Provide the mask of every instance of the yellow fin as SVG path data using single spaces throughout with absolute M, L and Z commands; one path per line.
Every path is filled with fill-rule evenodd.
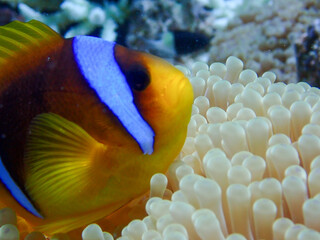
M 76 124 L 58 115 L 51 113 L 46 113 L 35 116 L 30 125 L 29 134 L 27 138 L 25 160 L 26 168 L 26 190 L 33 201 L 40 210 L 44 217 L 54 217 L 64 216 L 90 210 L 91 207 L 83 203 L 83 201 L 91 199 L 90 193 L 95 194 L 94 186 L 99 184 L 93 183 L 93 176 L 97 171 L 94 165 L 96 161 L 100 161 L 99 158 L 104 158 L 107 147 L 94 139 L 84 130 Z M 79 198 L 79 201 L 74 200 Z
M 93 211 L 87 212 L 86 214 L 68 217 L 63 217 L 65 218 L 60 219 L 36 226 L 35 230 L 51 235 L 58 233 L 66 233 L 81 227 L 82 228 L 91 223 L 99 221 L 104 221 L 101 219 L 105 219 L 110 213 L 119 209 L 123 206 L 129 201 L 126 200 L 121 202 L 120 201 L 103 208 L 100 208 Z M 78 200 L 74 200 L 75 203 Z M 126 213 L 121 212 L 124 214 Z M 111 209 L 112 211 L 109 210 Z
M 14 21 L 4 26 L 0 26 L 0 67 L 7 58 L 15 56 L 22 51 L 25 52 L 37 45 L 39 46 L 44 43 L 55 42 L 62 39 L 60 35 L 44 24 L 36 20 L 32 20 L 26 23 Z

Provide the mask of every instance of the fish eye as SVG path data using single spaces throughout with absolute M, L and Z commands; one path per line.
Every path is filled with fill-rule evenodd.
M 126 78 L 128 83 L 131 88 L 137 91 L 141 91 L 147 88 L 147 87 L 150 83 L 150 78 L 147 69 L 141 66 L 135 66 L 126 72 Z

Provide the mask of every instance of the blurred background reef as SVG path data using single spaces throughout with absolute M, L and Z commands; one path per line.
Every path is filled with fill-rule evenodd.
M 54 0 L 47 1 L 35 0 L 1 0 L 0 24 L 3 25 L 15 19 L 26 21 L 33 19 L 40 20 L 66 37 L 72 37 L 76 35 L 92 35 L 101 37 L 107 40 L 114 41 L 131 48 L 153 53 L 170 61 L 175 64 L 185 64 L 189 66 L 196 60 L 207 62 L 225 62 L 227 58 L 232 55 L 245 61 L 245 67 L 253 70 L 260 74 L 266 71 L 272 71 L 276 73 L 279 81 L 290 82 L 305 81 L 314 86 L 320 85 L 316 79 L 319 75 L 319 39 L 320 21 L 319 14 L 320 0 L 258 0 L 254 1 L 246 0 L 167 0 L 163 1 L 147 0 Z

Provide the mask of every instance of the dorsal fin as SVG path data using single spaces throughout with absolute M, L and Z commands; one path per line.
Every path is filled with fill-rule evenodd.
M 39 46 L 43 43 L 47 43 L 52 41 L 56 41 L 61 39 L 60 35 L 44 24 L 40 22 L 35 20 L 30 21 L 25 23 L 17 21 L 14 21 L 4 26 L 0 27 L 0 63 L 4 60 L 8 59 L 8 56 L 14 56 L 21 51 L 27 51 L 37 45 Z
M 59 44 L 63 42 L 63 38 L 49 27 L 44 24 L 40 22 L 35 20 L 30 21 L 25 23 L 18 21 L 14 21 L 4 26 L 0 26 L 0 80 L 5 74 L 9 75 L 7 74 L 13 69 L 9 67 L 11 66 L 16 69 L 18 64 L 22 61 L 24 65 L 20 64 L 24 69 L 30 65 L 35 63 L 35 61 L 42 57 Z

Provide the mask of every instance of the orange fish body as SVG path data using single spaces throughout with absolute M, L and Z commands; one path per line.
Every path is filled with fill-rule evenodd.
M 64 39 L 42 23 L 35 21 L 26 23 L 14 22 L 0 28 L 0 178 L 1 182 L 0 201 L 12 208 L 38 230 L 50 235 L 59 232 L 67 232 L 107 216 L 117 209 L 148 190 L 150 178 L 154 173 L 166 171 L 169 165 L 178 154 L 185 140 L 187 127 L 191 112 L 193 97 L 191 85 L 184 75 L 165 61 L 151 55 L 127 49 L 118 45 L 91 37 L 77 37 L 70 39 Z

